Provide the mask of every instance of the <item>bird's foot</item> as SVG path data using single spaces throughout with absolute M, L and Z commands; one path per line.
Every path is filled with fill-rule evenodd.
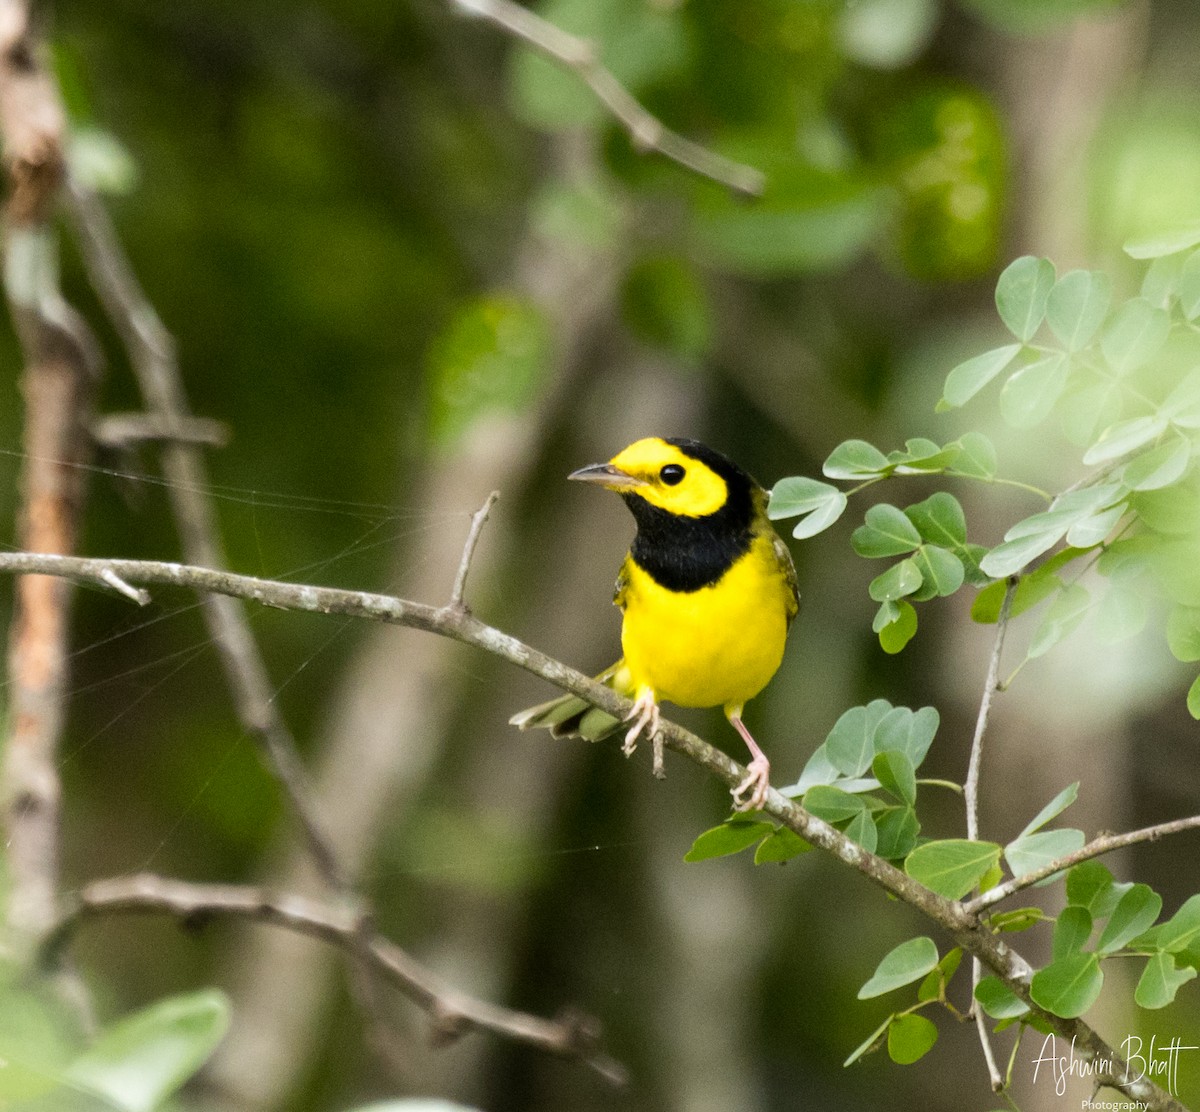
M 760 754 L 753 759 L 747 767 L 747 775 L 732 793 L 735 810 L 741 812 L 761 809 L 766 802 L 769 785 L 770 766 L 766 757 Z
M 660 709 L 652 693 L 648 691 L 638 696 L 626 721 L 631 721 L 632 725 L 626 734 L 622 748 L 625 755 L 630 756 L 634 753 L 638 741 L 643 735 L 652 739 L 658 735 L 660 726 Z

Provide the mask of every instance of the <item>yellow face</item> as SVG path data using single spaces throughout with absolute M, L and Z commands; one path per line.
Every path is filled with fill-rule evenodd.
M 645 438 L 629 446 L 605 464 L 585 468 L 572 474 L 570 478 L 593 482 L 619 492 L 636 494 L 647 502 L 672 514 L 690 517 L 700 517 L 716 512 L 726 503 L 728 492 L 726 481 L 702 462 L 686 454 L 679 448 L 659 438 Z

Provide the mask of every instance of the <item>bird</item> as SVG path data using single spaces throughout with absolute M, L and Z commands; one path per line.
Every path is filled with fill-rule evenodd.
M 752 756 L 745 777 L 731 793 L 736 811 L 761 810 L 769 790 L 770 762 L 741 719 L 745 705 L 767 685 L 782 663 L 787 633 L 799 606 L 798 582 L 790 551 L 774 530 L 767 515 L 767 491 L 727 457 L 694 439 L 649 437 L 635 441 L 607 462 L 584 467 L 569 474 L 567 479 L 597 485 L 619 494 L 635 519 L 636 533 L 619 571 L 613 601 L 622 612 L 622 658 L 595 678 L 635 702 L 625 723 L 624 753 L 632 754 L 640 737 L 653 740 L 660 730 L 661 700 L 685 707 L 722 707 L 728 720 L 744 741 Z M 618 732 L 623 722 L 576 696 L 568 694 L 518 713 L 509 722 L 523 729 L 545 727 L 556 737 L 581 736 L 594 741 Z

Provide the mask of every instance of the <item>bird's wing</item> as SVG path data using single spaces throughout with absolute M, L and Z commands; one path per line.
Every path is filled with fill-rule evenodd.
M 798 580 L 792 556 L 787 544 L 775 533 L 772 538 L 773 551 L 780 569 L 783 574 L 788 594 L 787 603 L 787 615 L 789 623 L 796 615 L 798 611 L 800 598 Z
M 624 612 L 626 604 L 626 595 L 630 580 L 629 567 L 632 557 L 628 554 L 623 562 L 617 577 L 614 590 L 613 603 Z

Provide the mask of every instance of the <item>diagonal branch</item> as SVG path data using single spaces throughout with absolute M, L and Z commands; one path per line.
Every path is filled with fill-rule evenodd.
M 166 913 L 190 927 L 214 917 L 241 918 L 311 936 L 341 949 L 374 976 L 395 987 L 432 1017 L 438 1041 L 450 1041 L 471 1030 L 489 1031 L 552 1053 L 582 1060 L 612 1084 L 620 1086 L 627 1081 L 624 1067 L 601 1051 L 594 1021 L 574 1015 L 551 1021 L 472 998 L 452 988 L 399 947 L 371 930 L 364 930 L 361 913 L 351 907 L 330 905 L 293 895 L 279 895 L 257 887 L 215 884 L 199 884 L 148 874 L 93 881 L 78 893 L 73 907 L 59 921 L 42 951 L 47 961 L 53 961 L 84 919 L 120 913 Z
M 107 569 L 134 586 L 166 585 L 221 593 L 275 607 L 315 613 L 338 614 L 398 624 L 454 639 L 506 660 L 622 719 L 631 711 L 632 703 L 611 689 L 452 605 L 439 607 L 380 594 L 281 582 L 171 563 L 65 557 L 27 553 L 0 553 L 0 573 L 38 573 L 96 582 Z M 1157 1112 L 1184 1112 L 1182 1104 L 1147 1078 L 1135 1076 L 1121 1055 L 1084 1021 L 1053 1016 L 1033 1002 L 1028 991 L 1033 972 L 1028 962 L 959 902 L 940 896 L 772 788 L 761 811 L 939 924 L 959 946 L 993 972 L 1057 1034 L 1073 1042 L 1075 1056 L 1089 1065 L 1098 1084 L 1113 1087 Z M 664 719 L 661 728 L 666 746 L 707 770 L 733 789 L 745 775 L 745 768 L 694 734 Z
M 967 902 L 965 906 L 970 913 L 976 914 L 1081 862 L 1136 844 L 1156 841 L 1165 836 L 1200 828 L 1200 814 L 1120 834 L 1107 834 L 1096 838 L 1079 849 L 1032 871 L 998 885 Z
M 65 197 L 87 269 L 98 295 L 125 344 L 138 383 L 162 440 L 161 461 L 186 561 L 214 568 L 227 567 L 216 514 L 210 498 L 204 456 L 194 441 L 196 419 L 191 416 L 176 358 L 174 341 L 143 292 L 116 235 L 110 217 L 98 198 L 73 178 L 67 178 Z M 208 594 L 203 597 L 203 615 L 229 683 L 239 719 L 259 745 L 264 759 L 285 792 L 317 870 L 331 889 L 348 893 L 351 887 L 313 802 L 295 740 L 277 706 L 270 678 L 243 608 L 232 598 Z
M 530 10 L 510 0 L 449 0 L 464 15 L 482 18 L 576 73 L 627 132 L 635 148 L 641 152 L 655 151 L 689 170 L 747 196 L 761 196 L 765 186 L 765 178 L 761 171 L 729 159 L 668 129 L 660 120 L 645 109 L 598 59 L 595 44 L 563 30 Z

